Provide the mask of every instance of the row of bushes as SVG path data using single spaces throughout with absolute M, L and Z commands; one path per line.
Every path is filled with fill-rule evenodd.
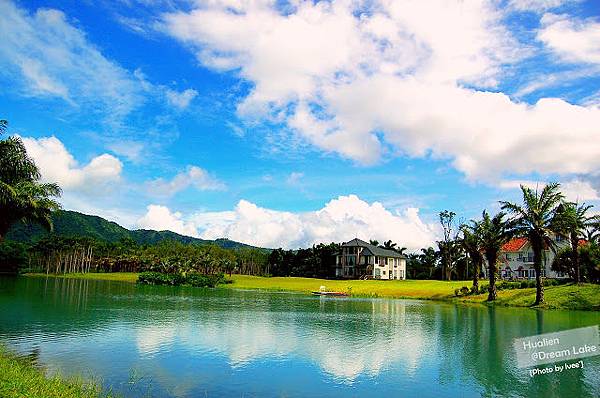
M 508 290 L 530 288 L 536 288 L 536 280 L 524 280 L 515 282 L 503 281 L 497 283 L 496 286 L 497 290 Z M 464 286 L 459 289 L 455 289 L 455 296 L 464 296 L 469 295 L 484 294 L 488 293 L 489 285 L 483 284 L 479 286 L 478 292 L 474 287 L 468 288 L 470 287 Z M 544 286 L 555 286 L 567 283 L 571 280 L 565 279 L 544 279 Z
M 195 273 L 189 273 L 185 274 L 177 273 L 143 272 L 139 274 L 137 282 L 139 284 L 156 285 L 163 285 L 178 286 L 185 285 L 197 287 L 216 287 L 218 284 L 231 283 L 231 281 L 226 280 L 223 273 L 206 275 Z

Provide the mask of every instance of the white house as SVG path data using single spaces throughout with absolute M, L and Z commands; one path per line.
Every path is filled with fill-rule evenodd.
M 357 238 L 352 240 L 341 245 L 341 250 L 336 256 L 336 276 L 349 279 L 371 279 L 402 280 L 406 279 L 406 257 L 395 251 L 382 248 L 368 243 Z
M 533 262 L 533 251 L 527 238 L 516 238 L 503 245 L 497 263 L 500 278 L 505 279 L 535 279 L 535 272 Z M 542 277 L 555 278 L 563 278 L 568 277 L 568 274 L 555 272 L 550 269 L 555 256 L 555 252 L 548 247 L 544 252 L 542 263 Z M 568 241 L 559 236 L 553 238 L 557 247 L 557 251 L 569 245 Z M 488 266 L 484 267 L 484 275 L 488 278 Z

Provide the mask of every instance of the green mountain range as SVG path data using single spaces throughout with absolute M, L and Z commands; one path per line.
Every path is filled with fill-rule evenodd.
M 158 231 L 141 229 L 137 230 L 129 230 L 116 223 L 97 216 L 83 214 L 78 212 L 60 210 L 53 215 L 54 234 L 62 236 L 83 236 L 113 242 L 129 238 L 140 244 L 155 244 L 161 241 L 169 240 L 185 243 L 215 244 L 224 248 L 253 248 L 255 247 L 227 239 L 206 240 L 182 235 L 169 231 Z M 18 223 L 13 226 L 7 235 L 5 239 L 21 242 L 36 242 L 50 233 L 36 224 L 28 224 Z

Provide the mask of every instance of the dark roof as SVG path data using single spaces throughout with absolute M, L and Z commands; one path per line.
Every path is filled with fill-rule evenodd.
M 385 249 L 378 246 L 372 245 L 360 239 L 356 238 L 348 242 L 342 243 L 341 247 L 362 247 L 369 251 L 369 253 L 364 253 L 364 255 L 373 255 L 385 257 L 389 257 L 402 258 L 406 259 L 406 256 L 397 252 L 393 250 Z

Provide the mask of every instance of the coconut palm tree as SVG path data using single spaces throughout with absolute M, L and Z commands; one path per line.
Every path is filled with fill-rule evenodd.
M 468 256 L 470 260 L 473 273 L 473 291 L 478 292 L 479 290 L 479 276 L 484 260 L 481 236 L 480 231 L 480 223 L 476 221 L 472 220 L 471 223 L 461 225 L 460 228 L 462 235 L 459 239 L 459 244 L 464 251 Z
M 560 233 L 560 229 L 557 223 L 556 213 L 564 198 L 563 194 L 559 190 L 561 184 L 555 183 L 550 183 L 540 191 L 521 185 L 521 189 L 523 197 L 523 204 L 518 204 L 505 201 L 501 201 L 502 209 L 508 211 L 513 217 L 515 234 L 528 237 L 533 253 L 534 267 L 536 275 L 536 295 L 535 306 L 544 303 L 544 290 L 542 278 L 542 265 L 545 246 L 554 250 L 555 245 L 552 239 L 553 235 Z
M 559 205 L 556 210 L 555 225 L 556 229 L 560 231 L 560 234 L 569 240 L 571 247 L 570 255 L 571 257 L 571 264 L 574 270 L 574 276 L 576 283 L 580 283 L 580 270 L 578 249 L 580 240 L 583 239 L 587 231 L 598 226 L 600 222 L 600 216 L 596 215 L 589 215 L 588 212 L 593 206 L 584 203 L 580 205 L 576 203 L 568 202 Z
M 40 183 L 40 172 L 32 159 L 28 156 L 22 140 L 18 137 L 10 137 L 4 140 L 0 140 L 0 242 L 4 238 L 11 225 L 17 221 L 32 222 L 38 223 L 48 229 L 52 228 L 51 213 L 61 207 L 53 198 L 60 196 L 61 191 L 57 184 Z M 0 134 L 4 134 L 7 125 L 6 121 L 0 121 Z
M 396 248 L 397 244 L 392 242 L 392 240 L 385 241 L 382 247 L 389 250 L 396 250 Z
M 488 301 L 494 301 L 497 296 L 496 282 L 497 264 L 500 251 L 503 245 L 509 241 L 513 236 L 513 228 L 512 224 L 506 217 L 506 213 L 502 212 L 497 213 L 495 216 L 491 217 L 485 209 L 482 214 L 482 219 L 478 224 L 478 233 L 482 249 L 489 268 L 489 288 Z

